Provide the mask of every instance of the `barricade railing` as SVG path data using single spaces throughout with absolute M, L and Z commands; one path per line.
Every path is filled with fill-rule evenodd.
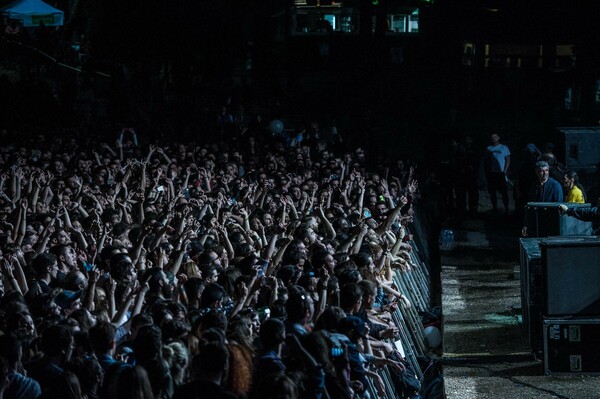
M 393 345 L 400 344 L 404 353 L 405 360 L 415 373 L 418 379 L 422 379 L 423 375 L 418 358 L 427 356 L 428 352 L 422 321 L 419 313 L 428 311 L 430 306 L 431 292 L 430 276 L 428 266 L 422 259 L 427 258 L 421 256 L 419 248 L 411 241 L 412 250 L 410 254 L 410 269 L 406 271 L 395 268 L 393 280 L 399 291 L 407 297 L 411 304 L 408 308 L 401 304 L 391 314 L 393 323 L 398 330 L 398 337 L 396 341 L 386 340 Z M 394 399 L 401 397 L 395 388 L 390 371 L 386 367 L 377 371 L 385 386 L 385 398 Z M 368 395 L 372 398 L 378 398 L 377 391 L 372 381 L 369 378 Z

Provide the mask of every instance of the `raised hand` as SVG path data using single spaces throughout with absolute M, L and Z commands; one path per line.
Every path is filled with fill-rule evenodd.
M 91 270 L 88 273 L 89 283 L 91 284 L 96 283 L 99 279 L 101 275 L 101 271 L 95 266 L 93 266 Z
M 108 287 L 108 291 L 110 295 L 114 295 L 114 294 L 116 290 L 117 282 L 114 278 L 113 280 L 112 275 L 110 278 L 109 276 Z
M 77 252 L 77 259 L 81 261 L 83 264 L 83 262 L 87 262 L 89 261 L 89 257 L 87 253 L 81 249 L 78 249 Z
M 236 287 L 240 296 L 240 297 L 244 298 L 248 296 L 249 290 L 245 283 L 243 282 L 239 282 L 241 283 L 238 283 L 237 287 Z
M 412 180 L 408 187 L 408 190 L 410 194 L 414 194 L 418 189 L 418 183 L 416 180 Z
M 185 274 L 181 273 L 176 276 L 178 285 L 182 286 L 187 282 L 188 278 L 189 277 Z
M 14 262 L 16 258 L 12 255 L 7 257 L 6 256 L 2 258 L 2 263 L 1 261 L 0 265 L 2 272 L 9 280 L 14 278 Z
M 380 182 L 381 186 L 382 187 L 384 191 L 384 195 L 387 196 L 389 195 L 389 187 L 387 181 L 384 179 L 383 178 Z

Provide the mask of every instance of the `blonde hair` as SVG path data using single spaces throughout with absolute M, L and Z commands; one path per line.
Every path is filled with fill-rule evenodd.
M 94 296 L 94 300 L 96 307 L 106 307 L 108 304 L 108 295 L 106 291 L 102 288 L 97 286 L 95 288 Z M 104 300 L 102 301 L 100 297 L 103 296 Z
M 201 277 L 201 273 L 200 270 L 195 262 L 191 260 L 183 264 L 183 270 L 184 274 L 186 274 L 188 278 L 195 277 Z
M 163 357 L 169 365 L 174 383 L 177 385 L 181 385 L 184 381 L 189 359 L 189 355 L 188 350 L 185 345 L 177 341 L 167 344 L 162 347 Z

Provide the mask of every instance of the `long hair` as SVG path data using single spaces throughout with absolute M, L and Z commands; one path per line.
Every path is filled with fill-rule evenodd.
M 143 366 L 137 365 L 136 366 L 124 368 L 119 372 L 116 383 L 116 391 L 112 392 L 117 399 L 154 399 L 154 396 L 148 374 Z
M 184 383 L 184 381 L 189 360 L 189 354 L 187 348 L 182 343 L 175 341 L 163 346 L 163 357 L 169 365 L 174 382 L 176 385 L 180 385 Z
M 82 392 L 80 382 L 78 378 L 74 373 L 67 371 L 65 371 L 62 377 L 65 379 L 66 386 L 70 389 L 63 394 L 65 394 L 64 398 L 69 399 L 82 399 Z
M 227 329 L 227 339 L 243 346 L 251 352 L 249 353 L 254 353 L 254 350 L 252 342 L 252 331 L 251 327 L 252 321 L 249 317 L 244 316 L 236 315 L 229 321 Z
M 574 186 L 578 187 L 581 191 L 583 196 L 584 202 L 587 202 L 587 196 L 583 187 L 579 182 L 578 174 L 574 171 L 570 170 L 565 173 L 565 174 L 568 178 L 573 180 L 574 182 Z

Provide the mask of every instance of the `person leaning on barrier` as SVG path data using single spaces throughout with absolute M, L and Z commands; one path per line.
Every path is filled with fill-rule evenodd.
M 579 220 L 586 222 L 592 222 L 593 226 L 592 235 L 596 235 L 600 234 L 600 198 L 599 198 L 595 207 L 586 207 L 568 208 L 566 205 L 562 204 L 559 205 L 559 213 L 574 217 Z
M 536 175 L 539 181 L 530 189 L 529 196 L 529 201 L 538 202 L 563 202 L 563 191 L 560 183 L 550 176 L 550 165 L 545 161 L 538 161 L 536 164 Z
M 351 380 L 362 383 L 363 389 L 369 386 L 366 377 L 370 377 L 379 396 L 385 396 L 385 386 L 384 382 L 379 374 L 369 368 L 366 364 L 370 364 L 378 368 L 386 366 L 392 367 L 399 371 L 404 371 L 404 365 L 391 359 L 384 357 L 375 356 L 369 353 L 371 344 L 369 337 L 369 328 L 365 321 L 359 317 L 355 316 L 347 316 L 338 323 L 338 332 L 345 335 L 349 340 L 347 344 L 349 359 Z M 354 389 L 358 392 L 361 391 Z
M 560 183 L 551 177 L 550 176 L 550 165 L 545 161 L 538 161 L 536 164 L 536 175 L 539 181 L 531 187 L 528 199 L 531 202 L 563 202 L 563 191 Z M 524 224 L 522 230 L 522 235 L 527 237 L 527 215 L 526 215 Z

